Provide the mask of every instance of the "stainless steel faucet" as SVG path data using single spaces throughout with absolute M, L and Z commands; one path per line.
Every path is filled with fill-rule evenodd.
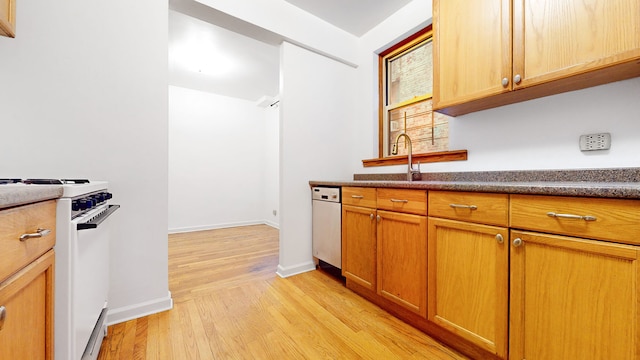
M 392 148 L 392 155 L 397 155 L 398 151 L 398 143 L 400 138 L 404 136 L 405 138 L 405 142 L 408 146 L 408 164 L 407 177 L 407 181 L 421 180 L 420 165 L 418 161 L 418 169 L 413 169 L 412 162 L 412 143 L 410 137 L 405 133 L 399 133 L 396 138 Z

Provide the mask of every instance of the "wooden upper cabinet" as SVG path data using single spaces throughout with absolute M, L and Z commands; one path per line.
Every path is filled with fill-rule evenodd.
M 453 116 L 625 79 L 640 76 L 640 3 L 636 0 L 623 0 L 615 1 L 595 0 L 587 2 L 580 0 L 551 1 L 497 0 L 480 0 L 471 2 L 460 0 L 433 0 L 434 42 L 434 110 Z
M 585 2 L 581 0 L 545 1 L 534 1 L 514 0 L 514 17 L 513 22 L 514 32 L 514 75 L 521 75 L 522 81 L 515 88 L 526 87 L 599 69 L 634 59 L 640 59 L 640 2 L 636 0 L 626 0 L 614 1 L 598 0 Z
M 502 85 L 502 78 L 511 79 L 512 52 L 511 47 L 511 0 L 481 0 L 477 1 L 457 0 L 433 0 L 434 43 L 434 81 L 433 104 L 434 109 L 442 109 L 457 104 L 502 93 L 511 89 Z
M 0 0 L 0 36 L 15 37 L 15 0 Z

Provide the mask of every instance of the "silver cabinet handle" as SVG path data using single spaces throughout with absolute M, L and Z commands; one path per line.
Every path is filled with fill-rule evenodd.
M 517 238 L 513 240 L 513 245 L 514 247 L 518 247 L 522 245 L 523 244 L 523 240 L 521 238 Z
M 362 199 L 365 197 L 361 195 L 351 195 L 352 198 L 357 199 Z
M 551 217 L 560 218 L 571 219 L 575 219 L 587 221 L 596 221 L 597 219 L 596 217 L 588 215 L 583 216 L 579 215 L 569 214 L 561 214 L 553 212 L 549 212 L 548 211 L 547 216 Z
M 408 200 L 400 199 L 392 199 L 394 198 L 390 199 L 391 202 L 398 203 L 408 203 Z
M 372 212 L 370 215 L 370 219 L 373 220 L 374 219 L 374 215 Z
M 521 81 L 522 80 L 521 75 L 517 74 L 514 77 L 514 82 L 515 84 L 519 84 Z
M 505 76 L 502 80 L 502 82 L 501 82 L 503 87 L 504 87 L 508 86 L 509 82 L 508 78 L 506 77 Z
M 27 234 L 22 234 L 20 237 L 20 241 L 25 241 L 32 238 L 38 238 L 46 236 L 51 233 L 51 230 L 38 228 L 36 232 L 35 233 Z
M 499 244 L 503 244 L 504 243 L 504 239 L 502 235 L 500 234 L 496 234 L 495 238 L 496 240 Z
M 477 210 L 477 206 L 476 205 L 472 205 L 454 204 L 450 204 L 448 205 L 452 208 L 460 208 L 473 210 Z
M 379 215 L 377 215 L 376 218 L 379 223 L 381 220 L 381 216 Z
M 6 310 L 5 306 L 0 306 L 0 330 L 2 330 L 6 316 Z

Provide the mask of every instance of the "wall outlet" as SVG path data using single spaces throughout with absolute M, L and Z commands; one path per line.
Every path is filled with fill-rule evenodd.
M 581 151 L 604 150 L 610 149 L 611 143 L 611 137 L 610 133 L 599 133 L 596 134 L 581 135 L 579 142 Z

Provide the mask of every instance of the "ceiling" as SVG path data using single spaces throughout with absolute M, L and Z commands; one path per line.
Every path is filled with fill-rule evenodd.
M 235 21 L 224 14 L 193 0 L 169 0 L 169 27 L 169 84 L 252 101 L 257 101 L 265 97 L 277 97 L 279 90 L 279 49 L 274 39 L 248 24 Z M 413 0 L 283 0 L 321 19 L 358 37 L 359 37 Z M 243 35 L 230 29 L 237 29 L 241 26 Z
M 363 35 L 377 25 L 404 6 L 413 0 L 307 0 L 283 0 L 321 19 L 358 37 Z

